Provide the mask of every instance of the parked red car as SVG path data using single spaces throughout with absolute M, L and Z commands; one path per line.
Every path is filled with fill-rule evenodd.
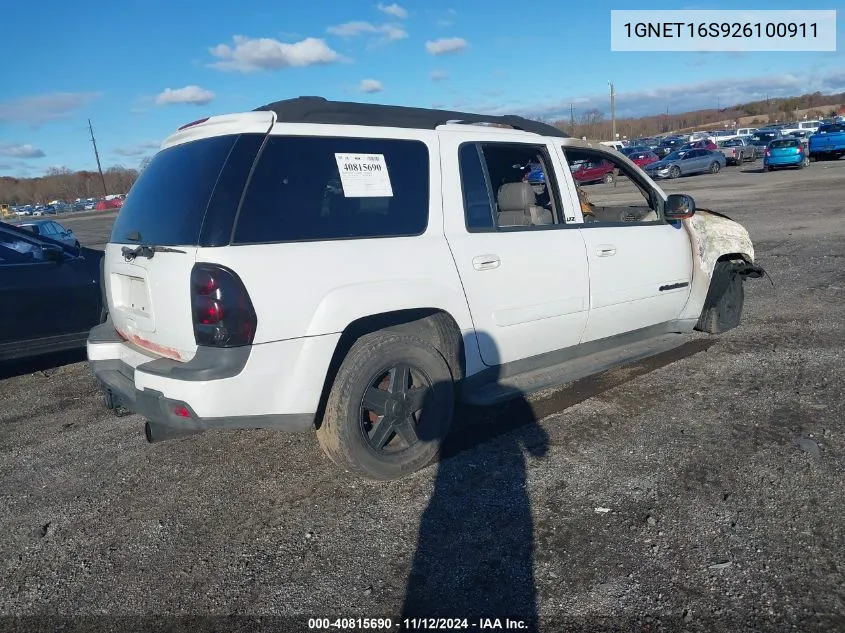
M 701 139 L 686 144 L 678 149 L 684 151 L 694 149 L 705 149 L 713 151 L 718 151 L 719 149 L 716 143 L 709 139 Z
M 579 165 L 572 173 L 574 180 L 579 184 L 584 184 L 596 182 L 603 182 L 608 183 L 613 182 L 614 165 L 606 159 L 598 162 L 585 162 Z
M 114 198 L 110 200 L 101 199 L 97 203 L 95 209 L 98 211 L 105 211 L 109 210 L 118 209 L 123 206 L 123 200 L 119 198 Z
M 643 168 L 647 165 L 651 164 L 660 160 L 658 156 L 654 152 L 648 151 L 641 152 L 629 153 L 628 158 L 638 166 Z

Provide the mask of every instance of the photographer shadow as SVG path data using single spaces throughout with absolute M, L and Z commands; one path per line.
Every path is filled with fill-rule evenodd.
M 548 449 L 548 435 L 538 424 L 531 406 L 523 396 L 493 407 L 456 407 L 453 426 L 443 443 L 433 491 L 420 523 L 418 541 L 407 586 L 401 618 L 468 618 L 470 628 L 482 618 L 520 620 L 525 631 L 538 630 L 537 599 L 533 570 L 534 554 L 532 507 L 528 491 L 528 459 L 544 457 Z M 487 334 L 475 333 L 487 339 L 486 346 L 493 347 Z M 468 338 L 465 344 L 476 346 L 475 340 Z

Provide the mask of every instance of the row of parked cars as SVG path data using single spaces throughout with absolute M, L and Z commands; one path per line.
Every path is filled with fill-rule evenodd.
M 845 155 L 845 121 L 839 122 L 821 123 L 818 128 L 793 129 L 787 126 L 758 129 L 749 128 L 721 133 L 700 132 L 690 136 L 665 137 L 661 139 L 641 139 L 619 149 L 654 178 L 673 178 L 694 173 L 717 172 L 726 165 L 739 165 L 762 158 L 765 171 L 786 167 L 804 168 L 813 160 L 835 160 Z M 809 125 L 819 122 L 802 122 Z
M 64 213 L 94 210 L 108 210 L 120 208 L 125 200 L 125 194 L 111 195 L 102 198 L 77 199 L 71 203 L 58 200 L 45 204 L 10 205 L 9 210 L 14 214 L 20 216 L 32 216 L 55 215 Z

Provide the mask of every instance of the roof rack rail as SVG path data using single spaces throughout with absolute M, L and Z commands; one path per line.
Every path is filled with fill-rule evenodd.
M 438 126 L 450 123 L 472 124 L 505 127 L 545 136 L 570 137 L 555 126 L 514 115 L 488 115 L 433 109 L 352 102 L 331 101 L 322 97 L 306 96 L 274 102 L 260 107 L 254 111 L 271 111 L 276 114 L 278 123 L 306 123 L 392 127 L 435 130 Z

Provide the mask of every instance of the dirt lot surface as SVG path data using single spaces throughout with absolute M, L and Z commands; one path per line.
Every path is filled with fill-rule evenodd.
M 469 618 L 468 630 L 480 629 L 478 615 L 540 621 L 542 631 L 845 631 L 845 345 L 845 160 L 793 172 L 760 173 L 759 164 L 666 183 L 666 191 L 692 193 L 700 206 L 723 211 L 747 226 L 771 278 L 747 281 L 744 325 L 720 337 L 698 336 L 680 350 L 515 404 L 485 411 L 462 410 L 444 461 L 403 481 L 380 485 L 344 477 L 323 456 L 314 437 L 259 431 L 212 432 L 173 442 L 146 444 L 139 416 L 115 417 L 106 410 L 85 365 L 78 356 L 4 368 L 0 389 L 0 561 L 0 615 L 21 616 L 20 631 L 55 624 L 62 615 L 78 629 L 142 630 L 155 624 L 224 630 L 308 630 L 307 617 L 398 617 L 405 602 L 428 612 Z M 81 218 L 67 222 L 88 246 L 104 244 L 111 219 Z M 624 195 L 625 187 L 596 186 L 595 195 Z M 184 615 L 232 616 L 186 623 Z M 12 628 L 17 622 L 7 617 L 0 628 Z

